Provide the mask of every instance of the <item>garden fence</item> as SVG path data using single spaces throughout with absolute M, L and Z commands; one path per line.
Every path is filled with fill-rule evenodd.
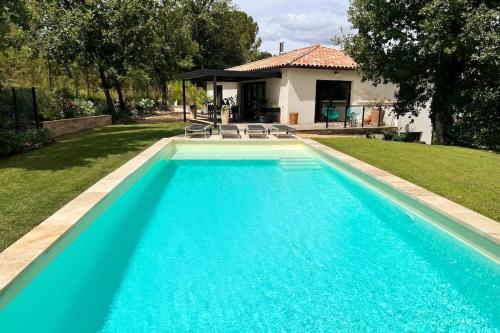
M 40 124 L 36 94 L 35 88 L 15 88 L 0 88 L 0 129 L 9 129 L 22 130 L 32 128 L 39 128 Z

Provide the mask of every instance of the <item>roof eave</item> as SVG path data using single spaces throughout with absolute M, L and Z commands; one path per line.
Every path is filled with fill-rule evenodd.
M 360 66 L 333 66 L 313 65 L 287 64 L 289 65 L 270 66 L 266 67 L 256 68 L 244 70 L 244 69 L 238 71 L 254 72 L 259 71 L 274 70 L 290 68 L 316 69 L 321 69 L 342 70 L 355 70 Z

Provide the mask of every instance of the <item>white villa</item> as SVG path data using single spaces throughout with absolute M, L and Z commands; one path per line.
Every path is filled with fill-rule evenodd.
M 222 70 L 199 70 L 181 75 L 179 79 L 197 82 L 207 82 L 206 88 L 209 96 L 214 98 L 214 81 L 217 87 L 215 102 L 219 106 L 230 97 L 239 107 L 238 120 L 249 122 L 261 121 L 266 122 L 278 122 L 289 125 L 291 113 L 298 113 L 298 125 L 321 123 L 325 122 L 325 107 L 333 107 L 337 111 L 331 120 L 343 126 L 364 126 L 368 127 L 393 126 L 403 130 L 422 133 L 421 140 L 430 143 L 432 128 L 426 109 L 412 122 L 407 118 L 396 119 L 390 110 L 397 87 L 390 84 L 380 84 L 374 87 L 372 82 L 362 82 L 358 66 L 352 58 L 340 50 L 319 45 L 314 45 L 261 60 Z M 385 112 L 379 112 L 375 105 L 383 105 Z

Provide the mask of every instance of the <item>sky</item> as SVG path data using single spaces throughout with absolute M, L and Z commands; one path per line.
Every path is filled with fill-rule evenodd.
M 259 23 L 259 35 L 262 40 L 262 50 L 277 54 L 279 50 L 279 41 L 285 42 L 285 52 L 298 48 L 318 44 L 332 46 L 331 38 L 336 35 L 340 35 L 341 27 L 345 32 L 349 30 L 350 25 L 347 19 L 348 0 L 232 0 L 242 10 L 253 17 Z

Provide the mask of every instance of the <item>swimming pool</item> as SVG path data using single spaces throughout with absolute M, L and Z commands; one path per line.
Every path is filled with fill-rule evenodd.
M 64 239 L 51 249 L 52 256 L 12 299 L 5 303 L 0 311 L 0 332 L 132 332 L 323 331 L 500 331 L 500 266 L 494 261 L 443 231 L 416 210 L 302 144 L 199 144 L 179 143 L 165 148 L 84 217 Z

